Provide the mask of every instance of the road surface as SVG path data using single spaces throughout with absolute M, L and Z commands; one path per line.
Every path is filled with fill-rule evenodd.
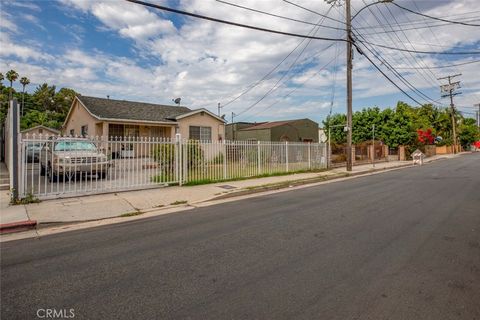
M 238 201 L 143 220 L 32 239 L 3 243 L 1 250 L 1 319 L 36 319 L 50 309 L 80 319 L 467 319 L 480 319 L 480 152 L 417 167 Z

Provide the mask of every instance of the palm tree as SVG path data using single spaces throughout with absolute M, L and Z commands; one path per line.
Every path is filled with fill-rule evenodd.
M 25 88 L 30 82 L 30 81 L 27 77 L 23 77 L 20 79 L 20 83 L 21 83 L 23 87 L 22 94 L 22 103 L 21 112 L 21 116 L 23 116 L 24 108 L 24 98 Z
M 12 69 L 6 73 L 6 77 L 9 82 L 10 80 L 10 89 L 9 100 L 12 100 L 12 90 L 13 82 L 17 80 L 19 75 L 18 74 L 15 70 Z

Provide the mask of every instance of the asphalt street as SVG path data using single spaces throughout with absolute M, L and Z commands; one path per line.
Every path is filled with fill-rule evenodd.
M 480 152 L 421 166 L 242 200 L 126 223 L 59 234 L 40 238 L 8 242 L 1 245 L 1 319 L 36 319 L 38 310 L 51 309 L 69 311 L 73 309 L 75 319 L 436 319 L 480 319 Z

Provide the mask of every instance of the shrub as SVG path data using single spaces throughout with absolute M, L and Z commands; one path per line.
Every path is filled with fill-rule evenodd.
M 211 161 L 211 164 L 223 164 L 224 160 L 224 154 L 222 153 L 220 153 L 214 157 Z
M 203 151 L 198 141 L 194 140 L 189 140 L 186 146 L 186 150 L 183 151 L 186 152 L 187 165 L 189 169 L 190 168 L 196 167 L 203 163 L 204 156 Z
M 152 157 L 156 162 L 160 164 L 160 169 L 161 167 L 162 172 L 169 172 L 173 169 L 175 162 L 175 145 L 173 144 L 160 144 L 153 149 L 151 153 Z

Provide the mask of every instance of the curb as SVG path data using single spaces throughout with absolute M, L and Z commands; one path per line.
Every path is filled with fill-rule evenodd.
M 341 173 L 300 180 L 276 183 L 276 184 L 253 187 L 247 190 L 242 190 L 236 191 L 215 197 L 210 199 L 212 201 L 244 196 L 267 191 L 271 191 L 289 188 L 299 186 L 313 184 L 320 182 L 335 180 L 343 178 L 366 175 L 378 172 L 402 168 L 407 167 L 412 167 L 412 164 L 404 164 L 397 166 L 393 167 L 376 169 L 372 169 L 367 171 L 356 172 L 352 173 Z
M 4 234 L 17 232 L 24 231 L 31 229 L 34 229 L 37 225 L 37 221 L 35 220 L 25 220 L 27 221 L 22 221 L 4 224 L 0 224 L 0 234 Z

